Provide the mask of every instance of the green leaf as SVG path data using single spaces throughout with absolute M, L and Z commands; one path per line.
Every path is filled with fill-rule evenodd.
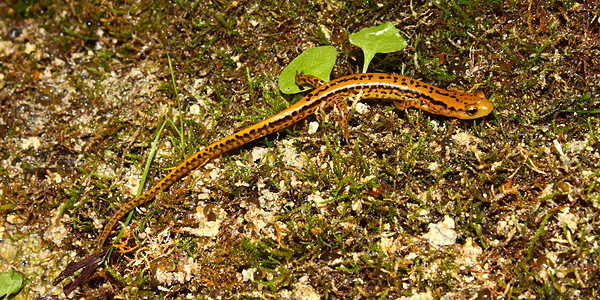
M 376 53 L 386 53 L 395 52 L 404 49 L 407 45 L 407 43 L 403 37 L 399 34 L 399 30 L 390 22 L 387 22 L 379 26 L 366 28 L 356 33 L 354 33 L 349 36 L 349 40 L 352 44 L 361 48 L 364 54 L 364 58 L 363 73 L 367 72 L 368 66 Z
M 22 274 L 11 269 L 11 270 L 0 274 L 0 297 L 4 296 L 4 299 L 7 299 L 10 295 L 18 292 L 22 288 L 23 284 L 23 276 Z
M 313 75 L 327 82 L 330 80 L 330 75 L 337 57 L 337 50 L 332 46 L 323 46 L 319 47 L 311 48 L 302 53 L 288 64 L 281 73 L 278 79 L 279 88 L 283 94 L 291 94 L 298 93 L 308 88 L 301 89 L 296 85 L 295 78 L 296 72 L 303 72 L 307 75 Z

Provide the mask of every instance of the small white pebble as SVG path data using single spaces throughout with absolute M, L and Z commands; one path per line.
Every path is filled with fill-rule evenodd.
M 313 122 L 315 121 L 309 123 L 308 135 L 309 134 L 313 135 L 312 134 L 316 133 L 317 129 L 318 131 L 319 126 L 318 122 Z

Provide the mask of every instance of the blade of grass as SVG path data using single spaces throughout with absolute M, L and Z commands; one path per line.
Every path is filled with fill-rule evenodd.
M 144 184 L 146 180 L 150 167 L 151 164 L 154 158 L 157 151 L 157 148 L 160 137 L 163 130 L 167 122 L 166 118 L 161 125 L 157 132 L 154 140 L 151 146 L 150 152 L 143 171 L 142 176 L 138 190 L 136 193 L 136 197 L 140 196 L 142 192 Z
M 149 171 L 151 163 L 152 163 L 157 151 L 158 143 L 161 136 L 163 130 L 166 124 L 169 119 L 165 117 L 165 119 L 156 133 L 156 135 L 152 143 L 148 157 L 142 175 L 138 189 L 136 193 L 136 197 L 139 197 L 142 193 Z M 134 210 L 131 210 L 128 214 L 125 222 L 117 236 L 116 241 L 120 240 L 121 237 L 124 232 L 125 227 L 129 224 L 132 218 Z M 112 246 L 107 257 L 111 257 L 112 252 L 114 248 Z M 108 259 L 105 262 L 106 267 L 108 268 Z
M 545 227 L 548 220 L 553 214 L 552 212 L 548 212 L 550 213 L 546 213 L 543 219 L 538 227 L 538 229 L 530 243 L 528 248 L 528 253 L 527 257 L 525 261 L 528 262 L 532 259 L 534 253 L 534 249 L 538 241 L 545 233 Z
M 185 149 L 183 128 L 184 124 L 183 119 L 183 115 L 180 98 L 179 96 L 177 87 L 174 75 L 174 73 L 171 60 L 170 55 L 167 54 L 168 57 L 169 67 L 171 75 L 173 87 L 177 101 L 178 105 L 179 116 L 180 122 L 180 130 L 177 130 L 180 137 L 181 142 L 180 144 L 182 157 L 185 158 Z

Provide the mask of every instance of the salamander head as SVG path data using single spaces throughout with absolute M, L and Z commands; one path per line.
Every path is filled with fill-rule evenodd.
M 486 116 L 493 111 L 494 105 L 486 97 L 483 92 L 478 92 L 476 93 L 465 93 L 459 96 L 461 106 L 459 104 L 451 110 L 445 112 L 445 114 L 449 116 L 454 117 L 461 119 L 474 119 Z

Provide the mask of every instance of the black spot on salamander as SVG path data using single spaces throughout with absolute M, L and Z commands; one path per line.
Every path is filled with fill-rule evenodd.
M 312 109 L 316 107 L 322 103 L 322 99 L 316 99 L 316 100 L 312 102 L 307 104 L 306 107 L 306 109 Z
M 303 119 L 306 115 L 306 109 L 301 109 L 303 110 L 298 110 L 298 114 L 295 116 L 295 120 L 297 121 Z
M 419 92 L 411 88 L 405 87 L 406 88 L 402 88 L 401 91 L 402 93 L 411 95 L 415 95 L 419 94 Z
M 436 93 L 440 95 L 447 96 L 451 95 L 449 94 L 451 93 L 443 90 L 437 89 L 436 88 L 435 93 Z
M 440 106 L 444 108 L 445 109 L 449 108 L 448 107 L 447 103 L 440 101 L 435 100 L 434 98 L 424 94 L 421 94 L 417 95 L 417 98 L 421 98 L 426 100 L 430 102 L 432 104 L 436 106 Z
M 259 128 L 256 132 L 257 136 L 261 136 L 265 134 L 267 131 L 268 130 L 264 127 Z

